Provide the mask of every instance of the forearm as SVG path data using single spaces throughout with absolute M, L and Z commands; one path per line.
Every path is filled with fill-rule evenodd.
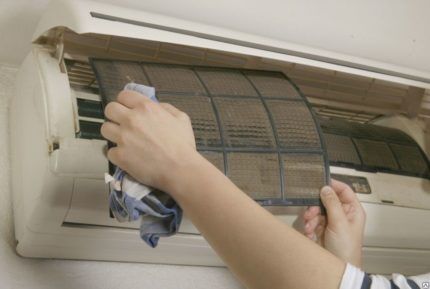
M 246 195 L 228 179 L 200 156 L 196 156 L 181 172 L 169 192 L 179 203 L 187 215 L 205 238 L 233 272 L 250 288 L 338 288 L 345 267 L 344 263 L 297 232 L 274 217 Z

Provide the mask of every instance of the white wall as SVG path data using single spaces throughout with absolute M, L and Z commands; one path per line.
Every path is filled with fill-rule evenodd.
M 13 86 L 16 68 L 0 64 L 0 289 L 56 289 L 60 288 L 64 289 L 131 288 L 136 289 L 140 288 L 187 289 L 197 288 L 214 289 L 243 288 L 226 269 L 185 266 L 138 264 L 107 262 L 81 261 L 24 259 L 16 255 L 14 248 L 13 226 L 9 168 L 8 135 L 8 106 L 9 100 L 13 95 Z

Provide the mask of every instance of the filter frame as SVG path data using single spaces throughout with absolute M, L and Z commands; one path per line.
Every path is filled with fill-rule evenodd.
M 228 153 L 234 152 L 264 153 L 275 153 L 278 155 L 282 198 L 274 198 L 260 199 L 254 200 L 264 206 L 322 206 L 321 201 L 318 194 L 308 198 L 289 198 L 285 193 L 286 190 L 284 182 L 286 175 L 282 161 L 282 155 L 287 154 L 304 154 L 302 155 L 317 154 L 323 159 L 322 167 L 324 174 L 324 181 L 321 185 L 326 185 L 330 183 L 330 170 L 326 146 L 318 119 L 310 104 L 301 92 L 297 85 L 286 75 L 282 72 L 278 71 L 256 70 L 226 67 L 216 67 L 192 65 L 174 64 L 139 61 L 133 61 L 121 60 L 90 58 L 90 64 L 94 71 L 99 85 L 99 89 L 102 99 L 106 94 L 103 83 L 96 66 L 97 61 L 119 62 L 124 63 L 130 62 L 139 64 L 145 77 L 148 81 L 147 85 L 152 85 L 151 78 L 145 69 L 145 65 L 154 65 L 175 68 L 188 69 L 194 72 L 197 77 L 204 88 L 205 93 L 191 94 L 182 92 L 178 93 L 173 91 L 165 92 L 157 92 L 157 96 L 169 95 L 174 96 L 184 96 L 188 95 L 193 96 L 207 97 L 210 99 L 220 133 L 221 147 L 203 146 L 198 147 L 198 152 L 218 152 L 223 154 L 224 160 L 224 172 L 227 176 L 229 171 L 228 157 Z M 260 148 L 227 147 L 226 140 L 226 133 L 222 124 L 216 101 L 217 98 L 234 99 L 251 99 L 258 100 L 264 109 L 270 123 L 271 130 L 275 140 L 275 148 L 272 149 Z M 281 148 L 276 126 L 271 112 L 266 101 L 277 100 L 287 103 L 290 102 L 302 102 L 310 113 L 320 144 L 320 148 Z M 248 81 L 255 91 L 256 95 L 249 96 L 239 95 L 213 95 L 206 86 L 205 82 L 200 77 L 199 71 L 215 71 L 240 73 Z M 283 78 L 297 95 L 290 97 L 287 94 L 282 97 L 278 97 L 263 96 L 246 74 L 259 76 L 260 75 L 268 76 L 273 75 L 280 79 Z

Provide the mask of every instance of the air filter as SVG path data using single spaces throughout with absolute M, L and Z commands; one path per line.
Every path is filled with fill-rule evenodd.
M 356 143 L 358 151 L 365 165 L 379 169 L 389 169 L 394 170 L 399 169 L 395 158 L 387 143 L 380 141 L 371 140 L 365 139 L 354 139 L 355 144 Z
M 198 151 L 227 176 L 239 187 L 251 197 L 263 205 L 319 205 L 319 189 L 328 183 L 328 162 L 324 153 L 319 129 L 310 106 L 292 83 L 283 74 L 278 72 L 202 67 L 92 59 L 91 63 L 96 75 L 101 93 L 102 99 L 111 99 L 119 93 L 126 83 L 133 81 L 156 87 L 158 100 L 170 103 L 188 114 L 191 118 Z M 93 109 L 97 105 L 90 103 L 84 112 L 94 114 Z M 93 131 L 80 136 L 93 136 Z
M 325 141 L 330 162 L 336 164 L 343 165 L 343 164 L 355 166 L 360 166 L 361 162 L 355 146 L 352 140 L 347 136 L 325 133 L 324 134 Z
M 321 126 L 324 136 L 330 163 L 332 165 L 348 167 L 359 170 L 370 171 L 378 171 L 388 173 L 426 178 L 430 178 L 429 171 L 429 162 L 426 156 L 414 139 L 400 130 L 371 124 L 362 124 L 334 119 L 321 119 Z

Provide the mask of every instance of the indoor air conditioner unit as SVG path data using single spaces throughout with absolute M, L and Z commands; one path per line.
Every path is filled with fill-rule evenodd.
M 306 47 L 217 27 L 213 27 L 127 8 L 85 1 L 53 1 L 39 23 L 34 36 L 32 50 L 21 65 L 10 113 L 15 230 L 18 254 L 28 257 L 102 260 L 221 266 L 221 261 L 191 223 L 185 218 L 177 235 L 162 239 L 156 249 L 150 248 L 140 240 L 136 223 L 119 223 L 108 215 L 107 188 L 102 177 L 109 167 L 103 152 L 106 142 L 100 138 L 98 130 L 103 118 L 100 102 L 100 81 L 96 81 L 94 70 L 101 59 L 116 68 L 117 86 L 140 79 L 129 77 L 130 65 L 149 65 L 193 70 L 201 78 L 199 68 L 227 67 L 233 71 L 223 82 L 238 85 L 243 77 L 252 79 L 239 89 L 259 90 L 262 107 L 270 112 L 272 99 L 265 99 L 251 73 L 263 78 L 275 85 L 287 85 L 284 78 L 272 71 L 282 71 L 296 81 L 322 119 L 320 128 L 306 100 L 298 99 L 295 103 L 309 116 L 308 129 L 314 131 L 316 144 L 317 161 L 309 167 L 327 181 L 329 169 L 336 177 L 348 182 L 358 191 L 367 213 L 364 254 L 365 269 L 374 273 L 402 272 L 408 275 L 430 270 L 430 187 L 425 134 L 419 122 L 399 116 L 375 118 L 374 122 L 389 127 L 401 128 L 405 132 L 366 124 L 380 114 L 389 114 L 393 109 L 380 113 L 372 100 L 360 106 L 361 113 L 351 113 L 351 104 L 341 98 L 317 96 L 323 90 L 331 95 L 340 95 L 339 86 L 351 96 L 365 84 L 371 83 L 375 94 L 405 95 L 412 98 L 430 87 L 430 76 L 425 73 L 370 60 Z M 276 206 L 271 210 L 287 223 L 293 223 L 297 208 Z M 282 167 L 282 151 L 278 151 L 271 163 Z M 220 100 L 213 100 L 215 107 L 235 107 Z M 206 121 L 210 112 L 200 109 L 200 118 Z M 349 118 L 355 122 L 338 122 L 337 117 Z M 278 122 L 273 110 L 273 118 L 267 123 Z M 286 90 L 297 91 L 290 84 Z M 267 141 L 264 135 L 258 140 Z M 221 157 L 229 154 L 223 150 Z M 219 117 L 223 121 L 222 110 Z

